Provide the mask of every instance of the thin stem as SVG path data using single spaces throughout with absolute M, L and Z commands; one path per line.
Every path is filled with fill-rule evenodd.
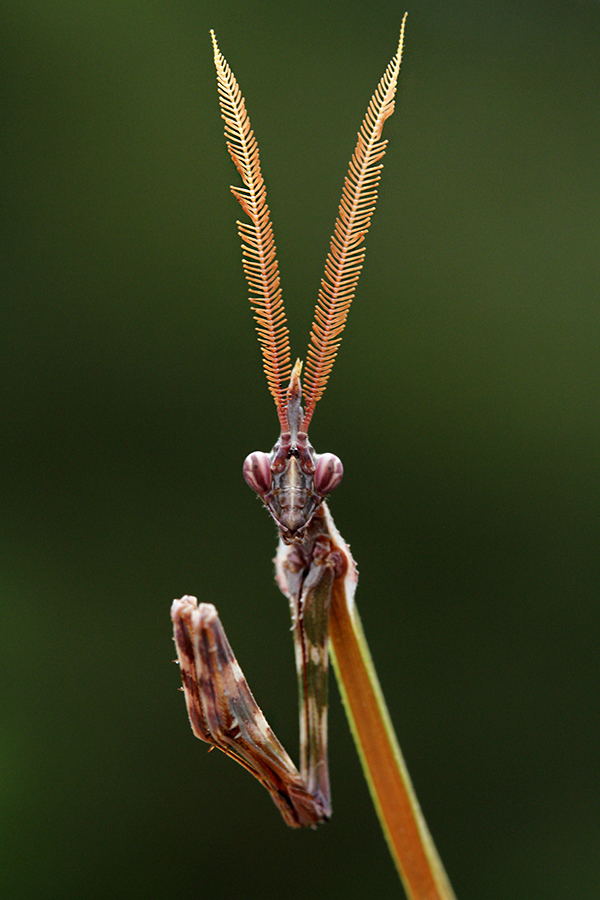
M 457 900 L 437 852 L 416 798 L 394 731 L 355 605 L 347 596 L 343 581 L 339 579 L 334 582 L 330 616 L 330 644 L 334 668 L 347 715 L 370 792 L 392 856 L 409 900 Z

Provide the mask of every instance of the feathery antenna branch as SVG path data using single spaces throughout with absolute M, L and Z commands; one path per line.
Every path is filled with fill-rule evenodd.
M 377 192 L 387 140 L 380 140 L 384 121 L 394 112 L 394 101 L 401 62 L 406 18 L 406 13 L 402 22 L 397 53 L 388 66 L 371 100 L 359 132 L 357 143 L 344 184 L 341 200 L 319 293 L 306 361 L 304 383 L 305 413 L 301 430 L 307 431 L 316 404 L 323 394 L 339 347 L 349 308 L 352 302 L 365 255 L 364 242 L 376 204 Z
M 291 372 L 289 336 L 281 294 L 280 279 L 269 209 L 266 200 L 266 190 L 261 171 L 258 147 L 239 86 L 230 68 L 218 47 L 214 31 L 211 30 L 221 111 L 225 126 L 225 134 L 228 151 L 243 181 L 243 187 L 231 187 L 232 192 L 250 219 L 250 223 L 236 222 L 242 243 L 243 267 L 249 288 L 249 294 L 263 357 L 263 364 L 270 392 L 274 398 L 281 424 L 287 430 L 285 393 Z

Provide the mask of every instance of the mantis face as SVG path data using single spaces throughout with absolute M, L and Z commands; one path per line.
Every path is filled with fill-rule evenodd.
M 343 476 L 343 465 L 340 459 L 332 453 L 317 454 L 308 439 L 308 435 L 302 428 L 303 413 L 300 405 L 301 399 L 300 365 L 299 361 L 294 368 L 287 394 L 286 415 L 288 429 L 282 431 L 270 454 L 260 451 L 255 451 L 247 456 L 243 465 L 243 474 L 247 483 L 261 498 L 277 524 L 284 543 L 302 543 L 307 527 L 326 496 L 338 486 Z

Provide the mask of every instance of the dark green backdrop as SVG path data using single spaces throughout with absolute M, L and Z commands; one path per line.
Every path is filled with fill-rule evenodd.
M 296 697 L 288 611 L 272 580 L 275 528 L 241 479 L 241 461 L 253 448 L 269 449 L 276 438 L 276 415 L 265 385 L 242 277 L 234 219 L 241 214 L 227 187 L 237 178 L 224 148 L 208 30 L 213 26 L 242 86 L 262 151 L 295 354 L 302 355 L 345 170 L 367 102 L 394 51 L 403 8 L 392 2 L 254 2 L 5 0 L 1 12 L 2 106 L 1 607 L 0 893 L 7 898 L 270 898 L 394 898 L 400 892 L 367 795 L 335 687 L 332 692 L 331 761 L 335 817 L 316 833 L 287 831 L 268 796 L 244 771 L 191 737 L 178 684 L 168 615 L 171 598 L 188 592 L 215 603 L 259 702 L 293 756 L 297 757 Z M 359 606 L 417 793 L 460 900 L 592 897 L 600 893 L 598 596 L 600 587 L 599 396 L 600 5 L 595 2 L 452 2 L 412 1 L 397 113 L 385 128 L 390 144 L 364 272 L 336 369 L 310 429 L 315 446 L 342 456 L 347 476 L 331 502 L 335 518 L 360 563 Z

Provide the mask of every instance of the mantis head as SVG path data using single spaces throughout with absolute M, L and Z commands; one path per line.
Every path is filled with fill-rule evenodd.
M 286 428 L 282 428 L 280 436 L 270 454 L 260 451 L 255 451 L 247 456 L 243 465 L 243 474 L 247 483 L 261 498 L 280 529 L 281 536 L 285 543 L 295 543 L 302 540 L 304 532 L 324 499 L 342 481 L 343 467 L 341 460 L 332 453 L 317 454 L 308 439 L 308 434 L 303 428 L 303 412 L 301 406 L 301 364 L 299 360 L 294 367 L 286 396 Z

